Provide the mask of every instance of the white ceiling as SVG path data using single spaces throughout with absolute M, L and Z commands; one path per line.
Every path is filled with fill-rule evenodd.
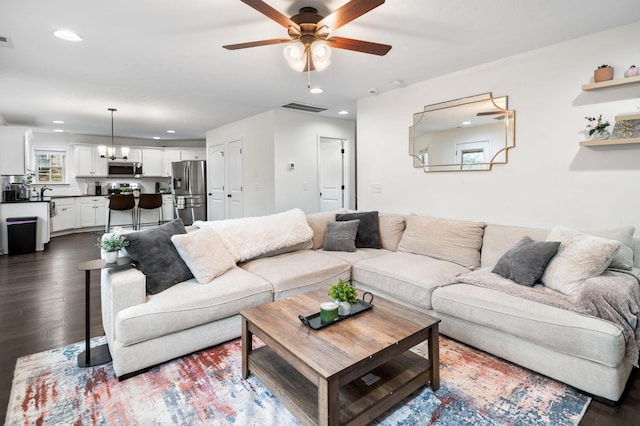
M 535 0 L 391 0 L 331 34 L 393 45 L 391 51 L 384 57 L 334 49 L 329 69 L 311 74 L 311 83 L 326 90 L 321 96 L 308 93 L 307 75 L 289 69 L 282 54 L 282 44 L 234 51 L 223 49 L 222 45 L 286 36 L 287 30 L 238 0 L 55 0 L 0 0 L 0 36 L 9 38 L 12 47 L 0 47 L 0 114 L 9 125 L 24 125 L 41 132 L 51 132 L 58 127 L 71 134 L 111 135 L 109 107 L 115 107 L 115 135 L 122 137 L 176 139 L 204 139 L 205 131 L 294 101 L 329 108 L 320 115 L 338 117 L 338 110 L 349 110 L 348 120 L 356 117 L 356 100 L 368 96 L 372 87 L 380 93 L 394 88 L 396 79 L 409 84 L 468 67 L 640 20 L 639 0 Z M 303 6 L 314 6 L 323 16 L 343 5 L 346 0 L 270 0 L 266 2 L 289 17 Z M 65 42 L 51 35 L 57 29 L 73 30 L 83 37 L 83 42 Z M 594 67 L 606 61 L 606 52 L 583 52 L 593 57 Z M 53 124 L 52 120 L 64 120 L 64 125 Z M 175 135 L 166 134 L 167 129 L 176 130 Z

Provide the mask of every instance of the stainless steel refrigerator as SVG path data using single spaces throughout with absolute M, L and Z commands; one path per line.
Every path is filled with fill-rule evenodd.
M 177 217 L 181 218 L 185 225 L 190 225 L 199 220 L 207 220 L 206 195 L 206 165 L 204 160 L 188 161 L 172 162 L 172 177 L 174 197 L 174 201 Z

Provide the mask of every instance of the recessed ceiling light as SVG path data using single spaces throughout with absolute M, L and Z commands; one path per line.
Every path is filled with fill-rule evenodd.
M 338 112 L 341 115 L 345 115 L 349 114 L 349 112 L 345 110 L 342 110 Z
M 155 140 L 160 140 L 160 137 L 156 137 L 158 136 L 152 138 Z
M 60 129 L 54 129 L 54 132 L 57 133 L 64 133 L 64 130 Z
M 55 120 L 53 121 L 52 122 L 52 123 L 57 124 L 64 124 L 64 121 L 60 120 Z
M 323 89 L 318 87 L 315 87 L 310 89 L 310 93 L 315 94 L 319 94 L 323 93 L 324 90 Z
M 59 38 L 68 41 L 83 41 L 82 37 L 75 33 L 71 31 L 63 30 L 59 30 L 54 32 L 54 35 Z
M 176 133 L 175 130 L 167 130 L 166 132 L 171 134 L 175 134 Z
M 465 121 L 461 123 L 463 124 L 461 125 L 468 125 L 472 123 L 469 121 Z

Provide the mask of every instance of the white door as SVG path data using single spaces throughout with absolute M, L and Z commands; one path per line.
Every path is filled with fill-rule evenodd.
M 239 218 L 243 217 L 243 170 L 242 147 L 242 140 L 236 140 L 228 144 L 228 183 L 229 189 L 228 198 L 229 218 Z
M 344 180 L 345 176 L 344 159 L 344 140 L 340 139 L 320 137 L 319 142 L 319 165 L 318 165 L 320 197 L 320 211 L 329 211 L 345 207 L 345 185 Z
M 226 209 L 225 178 L 226 171 L 225 164 L 225 153 L 223 144 L 219 144 L 211 147 L 209 153 L 209 161 L 207 166 L 208 170 L 209 181 L 208 185 L 209 189 L 208 196 L 208 220 L 221 220 L 227 218 Z
M 490 141 L 480 141 L 478 142 L 473 142 L 459 143 L 455 144 L 455 164 L 461 164 L 461 169 L 466 170 L 485 170 L 490 167 L 486 164 L 477 164 L 480 163 L 488 163 L 491 157 L 490 146 Z

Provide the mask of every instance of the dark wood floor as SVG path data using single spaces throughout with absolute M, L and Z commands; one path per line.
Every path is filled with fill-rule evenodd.
M 94 245 L 99 235 L 90 233 L 54 237 L 44 252 L 11 256 L 0 256 L 0 419 L 5 419 L 16 359 L 22 356 L 84 340 L 84 318 L 85 308 L 84 273 L 74 267 L 77 263 L 99 257 L 99 249 Z M 598 402 L 592 402 L 581 424 L 586 426 L 601 425 L 640 425 L 640 375 L 635 368 L 619 406 L 611 407 Z M 99 273 L 93 272 L 91 288 L 92 336 L 104 335 L 101 323 L 99 292 Z

